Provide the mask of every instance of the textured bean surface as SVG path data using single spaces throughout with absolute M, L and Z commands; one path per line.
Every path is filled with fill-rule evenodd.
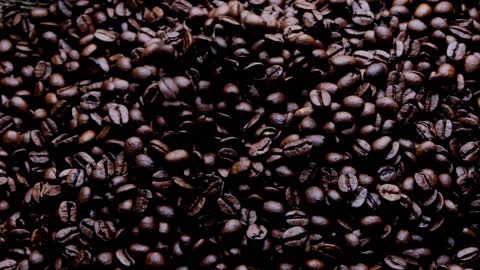
M 480 269 L 480 5 L 475 0 L 190 0 L 55 0 L 47 7 L 37 7 L 25 14 L 12 10 L 0 21 L 0 270 L 134 269 L 289 270 L 374 270 L 378 269 L 467 270 Z

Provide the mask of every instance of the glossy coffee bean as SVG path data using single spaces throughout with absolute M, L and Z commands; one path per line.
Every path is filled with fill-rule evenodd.
M 478 181 L 479 131 L 480 15 L 476 1 L 342 0 L 295 1 L 273 0 L 218 1 L 56 1 L 49 3 L 0 4 L 0 232 L 0 269 L 222 269 L 324 269 L 347 270 L 389 269 L 476 269 L 480 258 L 477 217 L 480 205 Z

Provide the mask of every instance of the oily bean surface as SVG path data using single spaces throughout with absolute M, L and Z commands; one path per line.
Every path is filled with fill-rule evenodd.
M 475 270 L 480 268 L 480 5 L 474 0 L 215 0 L 209 1 L 59 0 L 29 2 L 6 8 L 13 1 L 0 2 L 0 198 L 0 270 L 67 270 L 71 269 L 280 270 Z

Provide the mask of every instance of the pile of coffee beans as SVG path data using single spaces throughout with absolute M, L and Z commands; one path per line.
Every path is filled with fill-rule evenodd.
M 480 268 L 480 6 L 477 0 L 165 0 L 57 0 L 46 8 L 40 7 L 5 18 L 0 25 L 0 270 L 67 269 L 288 270 L 301 269 L 368 270 L 384 269 L 463 270 Z

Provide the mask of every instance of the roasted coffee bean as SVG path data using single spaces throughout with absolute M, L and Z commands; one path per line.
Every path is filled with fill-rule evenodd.
M 389 268 L 394 269 L 406 269 L 408 268 L 408 264 L 406 260 L 401 257 L 394 255 L 389 255 L 384 258 L 384 262 Z
M 146 269 L 157 269 L 162 268 L 166 266 L 166 262 L 164 256 L 159 252 L 150 252 L 146 255 L 145 260 L 145 265 Z
M 299 248 L 303 247 L 306 243 L 307 241 L 307 237 L 306 232 L 304 228 L 299 226 L 295 226 L 290 228 L 283 232 L 282 237 L 282 242 L 285 247 L 290 248 Z
M 83 170 L 79 169 L 68 169 L 63 171 L 59 173 L 59 178 L 62 179 L 62 184 L 67 185 L 73 187 L 81 187 L 85 182 L 85 173 Z
M 476 217 L 480 208 L 478 176 L 480 95 L 478 89 L 480 70 L 478 6 L 474 1 L 297 0 L 199 1 L 58 1 L 50 3 L 0 4 L 0 248 L 0 269 L 207 269 L 456 269 L 476 269 L 480 260 Z
M 108 109 L 108 114 L 112 122 L 117 125 L 124 125 L 128 123 L 129 119 L 129 115 L 128 110 L 124 105 L 118 104 L 110 104 L 110 105 Z
M 368 190 L 366 188 L 360 187 L 356 190 L 356 193 L 353 198 L 351 202 L 351 206 L 354 208 L 358 208 L 362 206 L 363 206 L 367 199 L 368 194 Z
M 464 43 L 460 43 L 455 41 L 449 44 L 447 48 L 447 56 L 451 59 L 455 61 L 460 61 L 464 59 L 466 54 L 466 46 Z
M 339 176 L 338 181 L 338 186 L 339 190 L 345 193 L 347 193 L 355 191 L 358 187 L 358 178 L 353 174 L 343 174 Z
M 96 236 L 103 241 L 109 241 L 113 239 L 114 237 L 115 232 L 116 232 L 112 222 L 108 221 L 98 220 L 99 221 L 95 221 L 94 225 L 93 225 Z
M 391 184 L 382 184 L 378 189 L 378 191 L 381 197 L 388 201 L 397 201 L 401 199 L 401 191 L 399 187 L 395 185 Z
M 453 126 L 452 122 L 451 121 L 447 119 L 443 119 L 436 122 L 435 127 L 436 135 L 439 139 L 444 140 L 449 138 L 452 136 Z
M 480 70 L 480 57 L 476 55 L 469 55 L 465 57 L 464 62 L 464 70 L 465 74 L 469 75 L 472 74 L 479 74 Z
M 352 16 L 352 21 L 356 24 L 361 27 L 366 27 L 370 25 L 374 22 L 374 14 L 369 10 L 365 8 L 359 7 L 355 9 L 354 10 Z
M 397 177 L 397 173 L 396 169 L 392 166 L 383 166 L 379 168 L 377 172 L 378 176 L 379 179 L 384 182 L 394 182 Z
M 234 196 L 231 194 L 225 194 L 223 198 L 218 198 L 217 200 L 217 204 L 219 208 L 220 211 L 224 214 L 228 216 L 233 216 L 239 212 L 241 208 L 241 204 L 239 200 Z
M 57 240 L 60 244 L 64 245 L 71 242 L 75 241 L 79 236 L 79 232 L 77 227 L 71 226 L 73 227 L 67 227 L 60 230 L 56 232 L 55 236 L 56 242 Z
M 467 263 L 477 261 L 480 255 L 479 250 L 477 247 L 468 247 L 463 249 L 462 249 L 457 252 L 456 257 L 463 263 Z
M 299 157 L 307 155 L 312 148 L 312 144 L 310 140 L 306 139 L 299 139 L 301 140 L 294 141 L 284 146 L 283 152 L 286 157 L 293 158 Z
M 119 34 L 115 32 L 102 29 L 97 29 L 94 33 L 94 37 L 99 40 L 103 42 L 110 43 L 115 41 L 119 36 Z
M 165 160 L 169 163 L 174 164 L 180 164 L 185 163 L 189 161 L 190 157 L 188 152 L 182 149 L 178 149 L 167 153 L 165 156 Z
M 415 181 L 415 182 L 420 189 L 424 191 L 430 191 L 435 186 L 437 182 L 437 178 L 436 173 L 429 169 L 424 169 L 421 172 L 415 173 L 414 177 Z
M 17 262 L 14 260 L 10 259 L 7 259 L 0 261 L 0 269 L 5 270 L 11 270 L 16 269 L 17 265 Z
M 115 256 L 119 263 L 125 267 L 132 267 L 134 264 L 135 266 L 135 261 L 130 255 L 127 250 L 123 249 L 119 249 L 115 252 Z
M 281 202 L 275 201 L 267 201 L 263 203 L 263 210 L 268 214 L 272 214 L 276 215 L 284 213 L 285 208 L 283 204 Z
M 372 147 L 371 146 L 368 142 L 362 139 L 357 139 L 355 143 L 352 146 L 354 153 L 355 154 L 361 157 L 366 156 L 368 156 L 371 151 Z
M 49 155 L 47 151 L 43 151 L 37 152 L 38 151 L 33 151 L 29 153 L 29 161 L 35 164 L 39 165 L 48 163 L 50 160 Z
M 325 90 L 320 90 L 316 89 L 311 91 L 310 91 L 309 95 L 312 105 L 319 108 L 329 108 L 331 104 L 331 97 L 329 92 Z
M 242 231 L 243 227 L 243 225 L 240 220 L 236 219 L 231 219 L 226 222 L 223 225 L 220 232 L 223 236 L 224 237 L 234 237 Z
M 246 232 L 246 236 L 249 241 L 261 241 L 265 239 L 267 235 L 268 232 L 265 226 L 261 225 L 254 224 L 250 224 Z
M 468 142 L 462 146 L 459 151 L 460 151 L 460 155 L 463 161 L 470 162 L 472 162 L 478 160 L 479 154 L 479 146 L 477 142 Z
M 308 225 L 309 221 L 307 214 L 299 210 L 293 210 L 291 211 L 286 213 L 285 217 L 286 219 L 286 223 L 291 226 L 299 226 L 303 227 Z
M 316 186 L 311 186 L 305 190 L 305 195 L 304 193 L 306 203 L 312 205 L 316 205 L 321 204 L 324 199 L 325 196 L 323 190 L 320 188 Z
M 252 145 L 248 151 L 248 154 L 252 157 L 257 157 L 265 154 L 270 150 L 270 146 L 272 142 L 273 141 L 269 138 L 264 138 L 259 141 L 253 144 Z
M 75 203 L 76 202 L 68 201 L 64 201 L 59 205 L 58 214 L 59 217 L 62 223 L 76 223 L 77 219 L 77 207 Z

